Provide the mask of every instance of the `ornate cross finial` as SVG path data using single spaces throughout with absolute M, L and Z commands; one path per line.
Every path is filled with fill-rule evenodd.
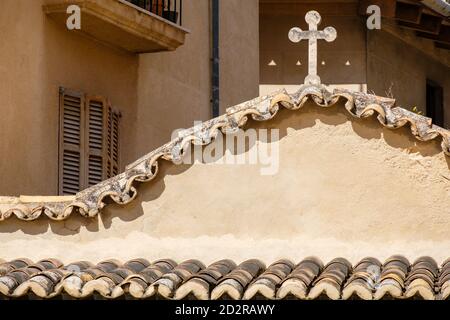
M 326 40 L 327 42 L 331 42 L 335 40 L 337 36 L 337 32 L 335 28 L 331 27 L 327 27 L 322 31 L 318 31 L 318 26 L 321 22 L 321 18 L 320 14 L 316 11 L 310 11 L 306 14 L 305 19 L 309 26 L 309 31 L 303 31 L 297 27 L 292 28 L 289 32 L 289 38 L 291 42 L 297 43 L 304 39 L 309 39 L 309 68 L 308 75 L 305 79 L 305 84 L 313 84 L 317 85 L 321 83 L 321 79 L 317 74 L 317 40 Z

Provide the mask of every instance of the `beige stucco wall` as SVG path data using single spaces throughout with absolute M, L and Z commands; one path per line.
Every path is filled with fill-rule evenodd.
M 394 29 L 389 32 L 373 30 L 367 32 L 367 50 L 368 54 L 367 59 L 368 76 L 367 81 L 369 90 L 383 96 L 390 94 L 397 99 L 397 104 L 409 110 L 415 106 L 425 114 L 426 108 L 426 83 L 427 79 L 434 81 L 444 88 L 444 115 L 446 128 L 450 128 L 450 68 L 435 58 L 429 56 L 419 49 L 427 50 L 418 39 L 415 40 L 417 47 L 411 46 L 406 40 L 407 36 L 412 37 L 407 33 Z M 444 53 L 448 54 L 447 50 L 440 50 Z M 431 50 L 427 51 L 432 54 Z M 433 43 L 425 43 L 429 45 Z
M 165 162 L 156 180 L 139 187 L 139 197 L 127 207 L 108 206 L 99 219 L 87 220 L 76 215 L 64 222 L 51 222 L 43 217 L 35 222 L 20 222 L 13 218 L 0 223 L 0 251 L 6 260 L 22 256 L 37 259 L 52 256 L 68 261 L 83 259 L 95 261 L 113 257 L 125 260 L 137 257 L 152 259 L 170 257 L 175 259 L 200 258 L 207 263 L 220 258 L 231 258 L 237 261 L 255 257 L 271 262 L 277 258 L 286 257 L 297 260 L 309 255 L 314 255 L 326 260 L 339 256 L 355 261 L 369 255 L 384 259 L 393 254 L 403 254 L 412 259 L 429 254 L 439 261 L 447 258 L 450 247 L 450 213 L 448 203 L 450 196 L 450 159 L 445 157 L 437 141 L 424 143 L 416 140 L 407 128 L 394 131 L 383 129 L 375 119 L 355 120 L 348 117 L 342 105 L 327 110 L 309 106 L 299 111 L 282 111 L 275 120 L 254 124 L 257 128 L 280 128 L 279 152 L 280 168 L 276 175 L 262 176 L 258 165 L 211 165 L 175 166 Z
M 209 0 L 199 0 L 183 2 L 183 26 L 191 31 L 183 46 L 172 52 L 153 53 L 140 55 L 139 61 L 138 100 L 137 119 L 136 124 L 138 140 L 135 146 L 137 154 L 142 155 L 165 142 L 169 141 L 172 131 L 178 128 L 191 126 L 195 120 L 207 120 L 210 116 L 210 93 L 211 89 L 210 50 L 211 44 L 210 39 Z
M 136 91 L 138 62 L 137 57 L 102 45 L 71 32 L 46 17 L 41 7 L 45 0 L 2 0 L 0 14 L 0 32 L 2 39 L 0 43 L 0 77 L 2 81 L 0 88 L 0 106 L 1 110 L 0 125 L 0 152 L 2 159 L 0 163 L 0 195 L 34 194 L 49 195 L 57 194 L 58 160 L 58 148 L 59 86 L 108 97 L 114 106 L 122 111 L 122 160 L 126 163 L 134 158 L 125 142 L 134 138 L 134 130 L 136 102 Z
M 135 146 L 137 155 L 142 155 L 170 140 L 172 132 L 177 129 L 191 127 L 195 121 L 204 121 L 212 117 L 211 92 L 211 79 L 212 75 L 211 64 L 212 53 L 211 16 L 211 4 L 209 0 L 186 1 L 183 5 L 183 27 L 190 30 L 185 45 L 173 52 L 166 52 L 141 55 L 139 64 L 138 109 L 136 125 L 138 139 Z M 220 12 L 220 84 L 221 113 L 227 107 L 258 96 L 259 77 L 258 16 L 258 0 L 244 1 L 228 0 L 221 1 Z
M 450 68 L 438 60 L 427 55 L 419 49 L 426 50 L 424 46 L 421 42 L 417 41 L 417 47 L 412 46 L 406 42 L 402 37 L 406 37 L 405 32 L 400 33 L 401 30 L 392 29 L 390 33 L 382 31 L 369 31 L 367 34 L 367 41 L 368 53 L 367 60 L 368 76 L 367 81 L 369 90 L 373 91 L 380 95 L 392 94 L 397 100 L 397 104 L 402 106 L 407 109 L 411 109 L 415 106 L 425 114 L 426 110 L 426 85 L 427 79 L 434 81 L 444 88 L 444 124 L 446 128 L 450 128 Z M 441 50 L 443 53 L 447 50 Z
M 105 96 L 122 112 L 121 135 L 121 168 L 168 140 L 173 130 L 183 127 L 190 127 L 195 120 L 205 120 L 211 118 L 211 61 L 210 0 L 186 1 L 183 10 L 183 26 L 191 31 L 184 45 L 172 52 L 146 54 L 139 56 L 115 49 L 69 31 L 45 16 L 41 5 L 55 0 L 3 0 L 0 15 L 0 32 L 2 39 L 0 46 L 0 75 L 2 82 L 0 89 L 0 109 L 2 113 L 0 120 L 0 153 L 3 159 L 0 163 L 0 195 L 57 195 L 58 163 L 58 88 L 61 86 L 91 94 Z M 228 1 L 221 7 L 222 35 L 221 89 L 222 108 L 257 96 L 259 83 L 258 42 L 258 1 L 252 0 L 243 4 L 239 1 Z
M 220 52 L 220 114 L 224 113 L 226 108 L 254 98 L 259 95 L 259 85 L 260 81 L 259 72 L 260 65 L 259 60 L 259 0 L 227 0 L 225 1 L 219 1 L 220 5 L 220 42 L 219 46 Z

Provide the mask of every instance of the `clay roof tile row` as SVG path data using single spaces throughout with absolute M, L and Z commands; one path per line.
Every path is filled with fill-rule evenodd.
M 109 260 L 94 264 L 84 261 L 64 265 L 58 259 L 47 259 L 34 263 L 27 259 L 19 259 L 7 262 L 0 258 L 0 299 L 30 298 L 55 299 L 90 299 L 94 298 L 111 299 L 123 298 L 132 299 L 188 299 L 209 300 L 232 299 L 236 300 L 265 299 L 361 299 L 365 300 L 380 299 L 415 299 L 438 300 L 450 299 L 450 258 L 439 266 L 431 257 L 422 257 L 411 263 L 403 256 L 392 256 L 383 263 L 372 257 L 363 259 L 353 266 L 346 259 L 340 258 L 334 259 L 325 265 L 319 259 L 312 257 L 306 258 L 297 264 L 285 259 L 277 261 L 267 267 L 263 262 L 253 259 L 245 261 L 238 265 L 230 260 L 220 260 L 208 266 L 197 260 L 189 260 L 179 264 L 169 259 L 158 260 L 151 263 L 144 259 L 134 259 L 123 264 L 116 260 Z

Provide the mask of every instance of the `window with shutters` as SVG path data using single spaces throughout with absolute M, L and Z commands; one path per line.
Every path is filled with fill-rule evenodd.
M 119 129 L 120 113 L 113 109 L 107 99 L 97 96 L 91 96 L 61 87 L 60 92 L 60 123 L 59 180 L 59 193 L 63 195 L 72 195 L 86 188 L 97 184 L 119 173 Z

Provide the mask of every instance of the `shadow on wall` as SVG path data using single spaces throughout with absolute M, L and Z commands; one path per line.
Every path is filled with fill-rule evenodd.
M 301 130 L 314 127 L 319 122 L 331 127 L 336 127 L 350 121 L 353 131 L 359 136 L 366 140 L 382 139 L 390 146 L 403 152 L 412 153 L 417 153 L 425 157 L 431 157 L 442 152 L 439 139 L 427 142 L 421 142 L 413 136 L 408 126 L 394 130 L 383 128 L 375 116 L 364 119 L 357 119 L 349 115 L 342 103 L 326 109 L 308 103 L 300 111 L 293 111 L 282 109 L 274 119 L 267 122 L 258 122 L 251 119 L 245 128 L 266 129 L 280 129 L 279 134 L 280 140 L 287 136 L 289 129 Z M 15 217 L 0 223 L 0 233 L 11 233 L 19 230 L 30 235 L 37 235 L 49 232 L 62 236 L 70 236 L 77 235 L 83 229 L 93 233 L 103 229 L 111 229 L 114 220 L 119 219 L 125 222 L 134 221 L 144 215 L 141 203 L 144 199 L 148 202 L 159 198 L 166 188 L 165 181 L 168 176 L 177 176 L 190 169 L 192 165 L 175 165 L 163 160 L 159 160 L 159 173 L 153 181 L 146 183 L 140 183 L 136 185 L 139 190 L 137 198 L 125 209 L 109 200 L 108 205 L 97 218 L 88 219 L 74 213 L 69 219 L 60 222 L 52 221 L 43 215 L 36 221 L 26 222 L 19 220 Z M 247 143 L 244 153 L 254 146 Z M 233 155 L 240 154 L 235 150 L 227 149 Z M 450 159 L 446 156 L 447 166 L 450 171 Z M 332 134 L 330 129 L 330 139 L 333 139 Z M 262 141 L 258 138 L 256 142 Z

